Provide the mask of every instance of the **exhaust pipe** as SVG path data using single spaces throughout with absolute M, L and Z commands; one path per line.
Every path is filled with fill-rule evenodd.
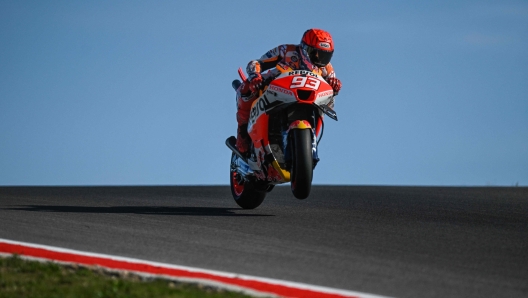
M 240 158 L 247 164 L 248 162 L 247 158 L 244 156 L 242 154 L 236 147 L 236 139 L 234 136 L 230 136 L 232 137 L 227 138 L 225 143 L 227 147 L 231 150 Z

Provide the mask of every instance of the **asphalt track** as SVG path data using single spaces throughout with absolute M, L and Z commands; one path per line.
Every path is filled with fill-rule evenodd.
M 528 297 L 528 188 L 519 187 L 505 188 L 486 187 L 478 188 L 422 187 L 335 186 L 315 186 L 310 197 L 302 202 L 293 198 L 288 187 L 278 187 L 270 193 L 262 205 L 254 210 L 241 210 L 232 200 L 228 186 L 196 186 L 192 187 L 0 187 L 0 238 L 195 267 L 305 283 L 395 297 Z

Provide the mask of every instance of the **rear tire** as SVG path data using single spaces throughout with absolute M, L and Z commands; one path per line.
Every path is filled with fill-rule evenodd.
M 308 197 L 310 193 L 313 175 L 313 166 L 312 143 L 312 135 L 310 129 L 295 129 L 292 131 L 293 149 L 293 154 L 291 172 L 291 189 L 294 196 L 298 199 L 304 199 Z
M 230 186 L 232 195 L 235 201 L 241 208 L 246 209 L 254 209 L 260 205 L 261 205 L 267 194 L 266 187 L 262 188 L 263 187 L 259 188 L 258 182 L 253 182 L 245 181 L 239 182 L 238 175 L 236 172 L 231 170 L 230 173 Z M 237 157 L 233 152 L 232 159 Z

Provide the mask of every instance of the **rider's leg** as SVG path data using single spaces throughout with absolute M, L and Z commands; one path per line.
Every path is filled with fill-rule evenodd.
M 251 106 L 254 100 L 258 97 L 256 93 L 250 93 L 248 84 L 245 82 L 240 85 L 237 91 L 237 120 L 238 124 L 237 135 L 237 140 L 236 144 L 237 148 L 241 153 L 245 153 L 248 151 L 251 141 L 247 131 L 247 124 L 248 124 Z

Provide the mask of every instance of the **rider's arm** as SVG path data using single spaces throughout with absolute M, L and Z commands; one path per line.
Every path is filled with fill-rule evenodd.
M 250 61 L 247 66 L 246 71 L 250 79 L 266 70 L 270 69 L 276 66 L 278 62 L 282 59 L 284 54 L 286 50 L 286 45 L 281 45 L 274 48 L 269 51 L 265 54 L 259 59 Z
M 334 94 L 337 95 L 341 89 L 341 82 L 338 78 L 337 80 L 333 67 L 329 62 L 323 69 L 322 67 L 322 75 L 325 80 L 331 85 L 334 91 Z
M 336 77 L 334 69 L 330 62 L 323 68 L 322 69 L 322 77 L 326 80 L 330 78 L 334 78 Z

